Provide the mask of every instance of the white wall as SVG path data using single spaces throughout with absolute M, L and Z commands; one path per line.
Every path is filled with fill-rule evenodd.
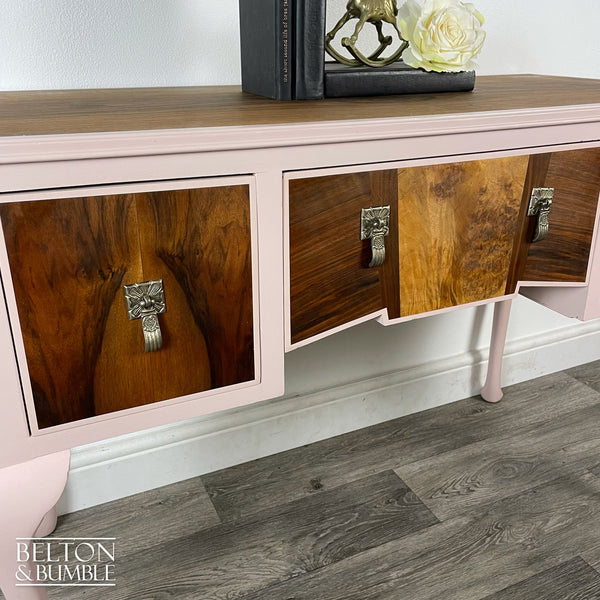
M 237 0 L 82 0 L 0 0 L 0 89 L 47 89 L 89 87 L 126 87 L 180 85 L 228 84 L 240 83 Z M 600 23 L 600 4 L 595 0 L 475 0 L 475 5 L 486 16 L 488 37 L 480 62 L 480 74 L 511 73 L 539 73 L 596 77 L 600 76 L 600 45 L 597 40 Z M 343 13 L 346 0 L 330 0 L 327 11 L 331 22 Z
M 481 383 L 492 309 L 486 306 L 383 329 L 372 322 L 290 353 L 286 360 L 287 398 L 158 430 L 151 435 L 140 434 L 74 451 L 72 476 L 60 510 L 67 511 L 232 464 L 475 393 Z M 237 10 L 237 0 L 64 0 L 0 0 L 0 90 L 226 84 L 240 82 Z M 600 78 L 600 49 L 597 33 L 600 22 L 600 3 L 595 0 L 504 0 L 474 0 L 486 19 L 487 41 L 479 62 L 479 74 L 538 73 Z M 505 382 L 512 383 L 580 362 L 600 358 L 599 324 L 575 324 L 523 299 L 516 302 L 510 326 Z M 342 13 L 346 0 L 332 0 L 329 5 L 330 21 Z

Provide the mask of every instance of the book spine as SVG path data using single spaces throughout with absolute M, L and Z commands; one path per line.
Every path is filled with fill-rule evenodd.
M 279 100 L 291 100 L 293 87 L 293 0 L 239 0 L 240 18 L 240 39 L 242 86 L 243 91 Z
M 475 72 L 445 73 L 426 73 L 419 70 L 387 71 L 373 69 L 367 72 L 353 71 L 351 67 L 346 70 L 334 71 L 326 70 L 325 79 L 326 97 L 338 97 L 401 94 L 413 94 L 447 92 L 471 91 L 474 87 L 475 81 Z
M 276 47 L 277 63 L 279 67 L 278 80 L 278 88 L 277 99 L 282 100 L 291 100 L 293 97 L 293 61 L 291 60 L 293 55 L 293 4 L 294 0 L 276 0 L 276 30 L 277 34 Z
M 295 40 L 294 46 L 295 64 L 295 84 L 294 95 L 295 99 L 320 99 L 324 97 L 324 49 L 326 0 L 295 0 L 294 34 Z

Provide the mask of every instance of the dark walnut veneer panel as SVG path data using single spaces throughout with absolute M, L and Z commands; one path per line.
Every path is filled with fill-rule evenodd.
M 254 373 L 249 195 L 247 186 L 4 204 L 0 209 L 32 387 L 38 424 L 42 428 L 253 379 Z M 163 338 L 163 349 L 145 354 L 141 322 L 128 320 L 122 285 L 159 278 L 164 280 L 167 312 L 159 316 Z
M 121 196 L 112 198 L 102 197 L 69 199 L 0 205 L 0 212 L 10 264 L 39 426 L 43 427 L 77 420 L 96 414 L 95 381 L 94 373 L 108 335 L 119 348 L 121 353 L 106 383 L 108 387 L 122 379 L 123 370 L 133 369 L 138 375 L 125 389 L 128 401 L 139 402 L 151 393 L 151 372 L 148 363 L 135 353 L 137 332 L 126 326 L 127 317 L 123 313 L 122 285 L 144 280 L 139 250 L 135 204 L 132 197 Z
M 549 232 L 545 240 L 531 244 L 535 227 L 535 218 L 529 218 L 523 242 L 526 249 L 521 252 L 526 255 L 525 263 L 521 267 L 519 279 L 527 281 L 574 282 L 585 282 L 600 190 L 600 148 L 558 152 L 545 155 L 545 177 L 537 185 L 555 188 L 553 202 L 549 219 Z
M 387 170 L 291 180 L 289 184 L 290 288 L 291 320 L 291 342 L 295 343 L 386 307 L 391 317 L 399 316 L 396 200 L 397 196 L 397 171 Z M 360 241 L 360 226 L 361 208 L 391 204 L 390 233 L 386 238 L 386 260 L 380 268 L 367 268 L 370 261 L 370 241 Z
M 500 296 L 505 294 L 529 157 L 522 156 L 467 162 L 398 169 L 398 198 L 401 316 L 407 316 Z
M 254 379 L 254 355 L 251 246 L 250 241 L 250 217 L 248 187 L 232 187 L 209 188 L 153 193 L 140 198 L 137 204 L 145 275 L 151 280 L 155 275 L 163 277 L 166 290 L 171 291 L 164 322 L 167 335 L 175 341 L 175 336 L 184 338 L 191 321 L 206 341 L 210 387 L 217 388 Z M 181 382 L 174 384 L 174 373 L 162 364 L 171 350 L 168 346 L 165 352 L 152 353 L 151 359 L 160 381 L 155 376 L 155 385 L 163 397 L 172 397 L 175 391 L 186 387 L 186 372 L 180 373 Z M 185 343 L 178 340 L 173 349 L 175 362 L 188 354 L 178 345 Z M 186 367 L 195 369 L 196 357 Z

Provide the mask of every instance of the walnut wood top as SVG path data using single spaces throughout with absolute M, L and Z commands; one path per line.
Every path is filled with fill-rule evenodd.
M 405 117 L 591 104 L 600 103 L 600 80 L 527 75 L 478 76 L 474 92 L 332 99 L 312 101 L 281 102 L 241 92 L 238 86 L 77 90 L 0 92 L 0 136 L 38 135 L 116 131 L 134 131 L 199 127 L 261 125 L 356 119 Z

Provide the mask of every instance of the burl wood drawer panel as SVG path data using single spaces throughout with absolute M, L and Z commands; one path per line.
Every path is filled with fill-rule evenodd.
M 528 218 L 521 235 L 521 249 L 517 277 L 522 281 L 585 282 L 600 190 L 600 148 L 588 149 L 552 153 L 532 157 L 529 190 L 533 187 L 543 187 L 554 188 L 554 195 L 549 218 L 549 229 L 546 239 L 530 244 L 534 236 L 535 218 Z
M 399 243 L 401 316 L 407 316 L 501 296 L 505 294 L 517 230 L 529 158 L 522 156 L 428 166 L 398 170 L 398 189 Z
M 527 156 L 290 180 L 289 190 L 291 342 L 295 343 L 384 308 L 393 319 L 503 295 L 507 285 L 528 166 Z M 381 267 L 369 268 L 370 242 L 360 240 L 360 209 L 390 204 L 390 233 L 385 239 L 386 259 Z
M 1 204 L 0 211 L 39 428 L 43 428 L 254 379 L 254 360 L 251 249 L 248 186 L 237 186 Z M 162 278 L 167 311 L 159 316 L 164 344 L 160 350 L 146 353 L 140 320 L 128 320 L 123 285 Z

